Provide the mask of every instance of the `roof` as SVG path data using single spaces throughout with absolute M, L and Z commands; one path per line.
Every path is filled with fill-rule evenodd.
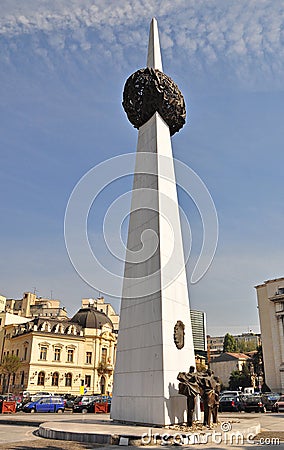
M 113 325 L 111 321 L 108 316 L 104 313 L 100 311 L 98 311 L 95 307 L 91 306 L 87 307 L 89 308 L 82 308 L 75 314 L 71 320 L 71 322 L 76 323 L 80 325 L 84 328 L 88 328 L 101 329 L 103 325 L 108 324 L 113 328 Z
M 212 360 L 212 363 L 225 361 L 236 360 L 246 360 L 251 358 L 247 355 L 243 353 L 226 352 L 222 352 L 220 356 L 217 357 Z
M 280 282 L 284 281 L 284 277 L 279 277 L 281 278 L 272 279 L 264 281 L 263 283 L 255 286 L 256 289 L 260 287 L 264 287 L 266 285 L 270 283 Z

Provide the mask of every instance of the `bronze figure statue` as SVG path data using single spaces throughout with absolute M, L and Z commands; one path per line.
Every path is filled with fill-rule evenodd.
M 200 385 L 197 372 L 195 372 L 195 367 L 191 366 L 188 373 L 182 372 L 179 373 L 177 379 L 180 381 L 179 386 L 179 393 L 187 397 L 187 424 L 190 428 L 192 426 L 192 422 L 193 414 L 195 408 L 196 400 L 197 395 L 200 394 Z
M 211 416 L 212 418 L 213 424 L 217 424 L 217 420 L 219 401 L 219 397 L 221 385 L 218 377 L 215 377 L 213 372 L 209 368 L 201 378 L 202 393 L 201 396 L 203 400 L 204 410 L 204 418 L 203 425 L 207 425 L 209 428 L 211 421 Z
M 194 367 L 191 366 L 188 373 L 182 372 L 179 373 L 177 379 L 180 381 L 179 386 L 179 394 L 187 396 L 187 424 L 190 428 L 192 424 L 193 413 L 195 408 L 197 395 L 199 394 L 203 400 L 204 410 L 204 416 L 203 425 L 210 426 L 211 421 L 211 417 L 214 424 L 216 424 L 218 419 L 217 420 L 219 402 L 220 386 L 219 378 L 214 376 L 214 373 L 209 369 L 205 372 L 196 372 Z

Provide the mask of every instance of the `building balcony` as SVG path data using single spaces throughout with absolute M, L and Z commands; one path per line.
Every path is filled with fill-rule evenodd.
M 269 297 L 269 300 L 275 302 L 279 302 L 284 301 L 284 288 L 278 288 L 278 289 L 272 297 Z
M 104 362 L 100 362 L 98 365 L 97 369 L 99 374 L 109 373 L 110 374 L 113 370 L 113 364 L 108 363 Z

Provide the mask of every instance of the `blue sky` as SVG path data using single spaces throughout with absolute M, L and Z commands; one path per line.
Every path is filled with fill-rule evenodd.
M 184 95 L 187 107 L 187 125 L 172 139 L 174 155 L 194 170 L 206 184 L 215 202 L 220 226 L 217 252 L 209 270 L 199 283 L 190 287 L 191 307 L 206 311 L 209 333 L 218 334 L 259 329 L 254 286 L 268 279 L 283 276 L 283 185 L 282 178 L 284 130 L 284 8 L 282 0 L 241 0 L 114 1 L 64 0 L 58 1 L 28 0 L 2 0 L 0 24 L 0 117 L 1 235 L 0 292 L 8 297 L 20 297 L 24 291 L 38 289 L 38 295 L 59 298 L 71 314 L 78 308 L 82 297 L 95 297 L 98 293 L 81 280 L 69 261 L 64 242 L 63 225 L 65 209 L 73 187 L 86 172 L 104 160 L 136 149 L 137 132 L 128 121 L 121 105 L 123 85 L 130 74 L 145 65 L 150 21 L 153 16 L 158 18 L 164 70 L 177 83 Z M 98 219 L 107 204 L 115 198 L 114 193 L 123 193 L 131 188 L 131 177 L 106 190 L 94 207 L 89 227 L 95 250 L 101 251 L 101 226 Z M 200 221 L 190 199 L 180 192 L 180 202 L 192 225 L 194 260 L 201 244 Z M 110 300 L 118 311 L 119 306 L 119 297 Z M 122 266 L 114 263 L 114 269 L 121 273 Z M 99 286 L 101 293 L 107 288 Z

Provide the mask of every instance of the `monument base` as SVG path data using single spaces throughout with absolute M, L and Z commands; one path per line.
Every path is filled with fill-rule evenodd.
M 156 426 L 160 427 L 178 424 L 186 423 L 186 397 L 178 395 L 166 399 L 163 397 L 156 397 L 153 402 L 153 397 L 134 397 L 120 398 L 119 403 L 119 407 L 116 411 L 115 415 L 111 415 L 111 417 L 115 422 L 127 424 L 134 424 L 144 426 Z M 136 411 L 135 419 L 133 415 L 133 411 Z

